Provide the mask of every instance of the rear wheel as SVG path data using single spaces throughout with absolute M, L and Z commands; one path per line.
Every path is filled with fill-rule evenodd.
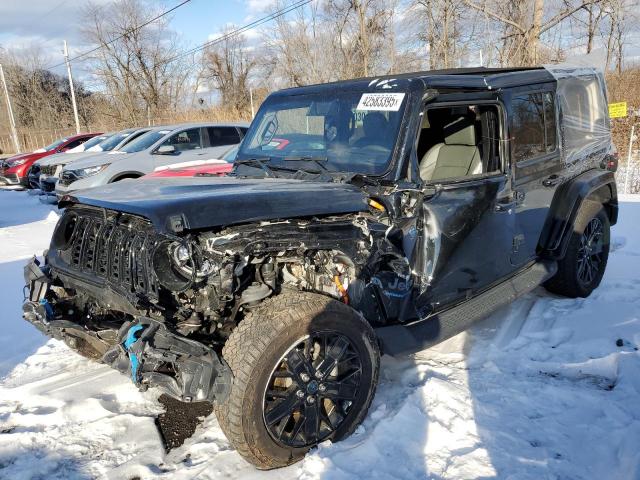
M 607 263 L 610 245 L 610 223 L 607 215 L 600 203 L 586 200 L 582 206 L 576 219 L 565 257 L 558 263 L 558 273 L 544 285 L 551 292 L 570 297 L 587 297 L 601 282 Z
M 281 467 L 298 461 L 310 448 L 327 439 L 337 441 L 351 434 L 366 415 L 377 385 L 380 355 L 372 328 L 358 314 L 345 305 L 324 296 L 310 293 L 287 291 L 266 301 L 249 312 L 229 338 L 223 350 L 223 356 L 233 371 L 234 377 L 229 397 L 215 408 L 220 425 L 230 441 L 243 457 L 261 469 Z

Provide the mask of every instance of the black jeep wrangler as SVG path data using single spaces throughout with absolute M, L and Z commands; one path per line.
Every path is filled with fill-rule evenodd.
M 318 442 L 344 439 L 364 419 L 376 389 L 381 354 L 399 355 L 422 350 L 458 333 L 486 315 L 540 285 L 559 295 L 587 297 L 600 283 L 607 262 L 611 225 L 616 223 L 618 208 L 614 173 L 618 158 L 610 139 L 606 92 L 602 75 L 589 68 L 556 67 L 521 69 L 462 69 L 353 80 L 279 91 L 269 96 L 259 110 L 239 150 L 233 173 L 227 178 L 162 178 L 121 182 L 63 198 L 65 208 L 42 264 L 35 259 L 24 268 L 28 291 L 23 317 L 48 335 L 65 341 L 70 347 L 127 373 L 140 388 L 155 387 L 183 402 L 213 401 L 219 424 L 240 454 L 261 469 L 293 464 Z

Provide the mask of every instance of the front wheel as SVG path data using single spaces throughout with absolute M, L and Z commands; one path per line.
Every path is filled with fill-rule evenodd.
M 594 289 L 598 287 L 602 279 L 607 263 L 610 246 L 610 224 L 609 219 L 601 204 L 593 201 L 586 200 L 577 215 L 565 257 L 558 263 L 558 272 L 544 285 L 549 291 L 572 298 L 589 296 Z
M 370 325 L 348 306 L 321 295 L 294 291 L 285 291 L 250 310 L 231 335 L 222 352 L 234 375 L 231 391 L 225 402 L 216 405 L 215 410 L 220 425 L 232 444 L 243 457 L 260 469 L 278 468 L 296 462 L 312 447 L 326 440 L 337 441 L 351 434 L 366 415 L 374 394 L 378 378 L 380 355 L 375 336 Z

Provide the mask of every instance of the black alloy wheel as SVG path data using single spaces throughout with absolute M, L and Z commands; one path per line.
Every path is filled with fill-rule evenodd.
M 591 285 L 597 276 L 603 263 L 604 243 L 604 228 L 602 222 L 598 217 L 594 217 L 587 225 L 581 237 L 578 252 L 578 267 L 577 272 L 579 281 L 585 286 Z
M 359 391 L 362 368 L 360 357 L 347 337 L 335 331 L 316 332 L 296 342 L 275 367 L 268 382 L 264 397 L 263 416 L 267 429 L 275 441 L 287 447 L 305 447 L 317 444 L 330 436 L 344 421 Z

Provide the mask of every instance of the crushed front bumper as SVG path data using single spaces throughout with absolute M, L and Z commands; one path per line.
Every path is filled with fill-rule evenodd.
M 64 318 L 57 314 L 46 265 L 43 269 L 34 257 L 25 267 L 24 272 L 27 293 L 23 307 L 23 317 L 46 335 L 64 341 L 67 345 L 85 356 L 97 359 L 130 376 L 141 391 L 156 386 L 164 393 L 183 402 L 202 401 L 223 401 L 230 390 L 232 375 L 228 366 L 213 349 L 202 343 L 172 332 L 164 323 L 150 318 L 140 317 L 123 323 L 119 328 L 95 329 Z

